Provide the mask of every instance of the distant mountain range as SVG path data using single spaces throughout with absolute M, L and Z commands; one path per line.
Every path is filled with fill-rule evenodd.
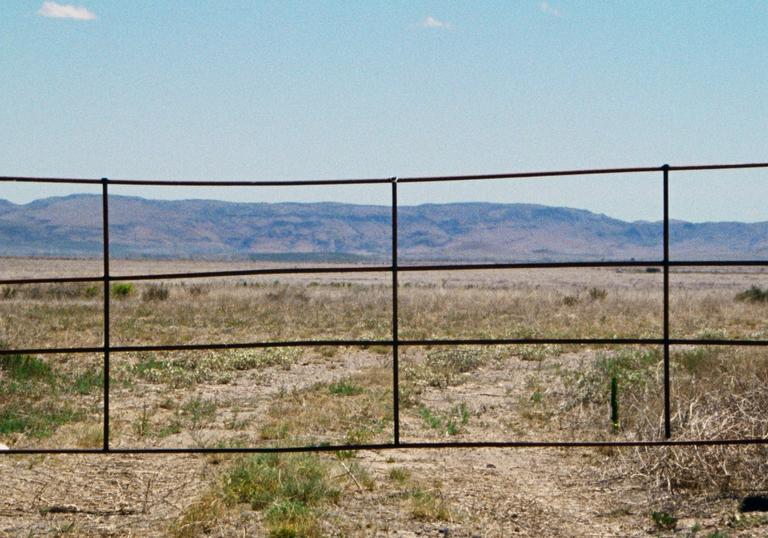
M 387 260 L 391 249 L 391 208 L 384 206 L 325 203 L 235 203 L 207 200 L 160 201 L 134 197 L 110 196 L 110 249 L 112 256 L 126 258 L 202 258 L 335 261 Z M 398 243 L 400 260 L 503 261 L 537 261 L 659 259 L 662 254 L 662 224 L 658 222 L 627 222 L 579 209 L 526 204 L 458 203 L 399 207 Z M 21 206 L 0 199 L 0 256 L 53 256 L 80 257 L 100 256 L 102 248 L 101 198 L 92 194 L 41 199 Z M 672 259 L 768 259 L 768 222 L 752 223 L 726 222 L 696 223 L 673 221 L 670 226 Z

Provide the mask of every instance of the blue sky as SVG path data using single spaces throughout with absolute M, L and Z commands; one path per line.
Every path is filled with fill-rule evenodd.
M 0 3 L 0 71 L 5 74 L 0 105 L 0 175 L 181 179 L 289 179 L 376 177 L 695 163 L 768 161 L 768 1 L 696 2 L 489 1 L 479 2 L 303 2 L 211 1 L 5 0 Z M 403 204 L 468 200 L 536 202 L 581 207 L 624 219 L 660 219 L 658 174 L 631 178 L 575 178 L 563 181 L 499 182 L 400 187 Z M 768 220 L 768 171 L 672 175 L 672 217 L 690 220 Z M 212 197 L 235 200 L 335 200 L 359 203 L 389 203 L 387 189 L 317 189 L 255 191 L 124 189 L 119 193 L 171 198 Z M 22 202 L 68 190 L 0 184 L 0 197 Z

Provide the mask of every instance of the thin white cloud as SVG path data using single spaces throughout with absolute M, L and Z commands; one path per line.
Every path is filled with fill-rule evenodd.
M 451 24 L 449 22 L 441 21 L 432 17 L 433 16 L 428 16 L 422 21 L 421 26 L 427 28 L 446 29 L 446 30 L 451 28 Z
M 555 17 L 561 17 L 561 11 L 557 8 L 549 4 L 549 3 L 545 1 L 540 3 L 540 9 L 542 12 Z
M 96 19 L 96 15 L 85 7 L 68 4 L 60 4 L 54 1 L 44 1 L 42 6 L 37 13 L 42 16 L 53 18 L 62 18 L 80 20 L 92 20 Z

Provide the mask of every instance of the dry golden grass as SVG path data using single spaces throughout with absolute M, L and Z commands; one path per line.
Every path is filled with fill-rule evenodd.
M 390 349 L 323 348 L 112 354 L 112 446 L 219 447 L 391 442 L 392 388 Z M 663 436 L 661 348 L 657 346 L 528 346 L 401 348 L 400 397 L 403 440 L 611 440 L 659 439 Z M 391 328 L 391 292 L 387 275 L 359 274 L 347 280 L 340 275 L 171 281 L 158 285 L 140 282 L 112 300 L 112 344 L 167 344 L 332 338 L 389 339 Z M 517 337 L 661 337 L 661 275 L 642 271 L 564 270 L 535 272 L 478 272 L 401 276 L 400 333 L 401 338 Z M 101 445 L 100 356 L 56 355 L 22 359 L 31 363 L 20 369 L 5 358 L 0 369 L 0 442 L 16 447 L 97 447 Z M 680 347 L 672 351 L 672 425 L 675 439 L 767 437 L 768 354 L 761 348 Z M 768 487 L 765 448 L 714 447 L 629 450 L 594 452 L 596 474 L 625 476 L 646 487 L 690 496 L 731 495 Z M 11 347 L 101 345 L 101 289 L 85 284 L 12 286 L 0 288 L 0 342 Z M 736 294 L 765 279 L 764 273 L 673 273 L 671 303 L 673 338 L 767 338 L 766 305 L 736 300 Z M 342 454 L 343 466 L 330 458 L 347 492 L 376 499 L 413 525 L 462 524 L 470 511 L 461 516 L 444 490 L 416 474 L 429 476 L 434 467 L 393 474 L 388 468 L 369 471 L 350 454 Z M 164 527 L 180 537 L 231 530 L 241 516 L 207 485 L 195 503 L 166 513 Z M 313 513 L 313 532 L 323 534 L 333 527 L 356 529 L 342 509 Z M 611 378 L 617 378 L 619 429 L 611 427 Z M 222 456 L 208 462 L 229 469 L 234 460 Z M 262 512 L 249 528 L 264 532 Z

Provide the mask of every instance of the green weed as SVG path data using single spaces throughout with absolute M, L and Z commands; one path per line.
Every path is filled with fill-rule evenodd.
M 66 406 L 59 408 L 54 408 L 49 405 L 26 405 L 13 403 L 0 410 L 0 434 L 21 433 L 36 438 L 43 438 L 50 437 L 59 426 L 83 419 L 83 413 Z
M 12 379 L 19 382 L 42 380 L 49 382 L 53 380 L 53 374 L 50 365 L 37 357 L 25 355 L 10 355 L 0 357 L 0 368 Z
M 338 381 L 340 382 L 333 383 L 329 385 L 329 390 L 331 394 L 347 396 L 361 394 L 364 390 L 363 388 L 352 383 L 348 381 Z
M 20 433 L 36 438 L 43 438 L 51 436 L 58 426 L 71 422 L 81 420 L 86 416 L 84 410 L 67 403 L 62 403 L 63 394 L 82 394 L 89 382 L 56 372 L 49 363 L 38 357 L 23 355 L 0 356 L 0 369 L 7 378 L 0 384 L 0 433 Z
M 653 521 L 656 527 L 662 530 L 672 530 L 676 528 L 678 520 L 677 518 L 667 512 L 663 511 L 654 511 L 651 515 Z
M 129 283 L 116 283 L 111 286 L 110 292 L 112 297 L 116 299 L 124 299 L 133 294 L 134 290 L 133 284 Z
M 209 400 L 205 400 L 198 398 L 194 398 L 185 403 L 181 408 L 181 412 L 188 420 L 192 429 L 196 429 L 204 424 L 212 421 L 216 415 L 217 406 L 216 402 Z
M 338 501 L 341 492 L 331 484 L 328 465 L 316 455 L 308 454 L 287 455 L 271 454 L 260 454 L 239 460 L 224 476 L 224 495 L 230 502 L 247 503 L 254 509 L 263 511 L 265 524 L 270 536 L 316 536 L 320 534 L 317 509 L 323 504 Z
M 74 380 L 72 386 L 72 390 L 76 393 L 82 395 L 87 395 L 103 388 L 103 383 L 104 379 L 103 370 L 99 368 L 86 371 L 78 375 Z
M 463 402 L 453 407 L 448 413 L 435 413 L 427 407 L 422 405 L 419 410 L 419 414 L 425 424 L 432 429 L 441 431 L 448 435 L 452 436 L 461 433 L 463 427 L 468 423 L 470 416 L 469 408 Z

